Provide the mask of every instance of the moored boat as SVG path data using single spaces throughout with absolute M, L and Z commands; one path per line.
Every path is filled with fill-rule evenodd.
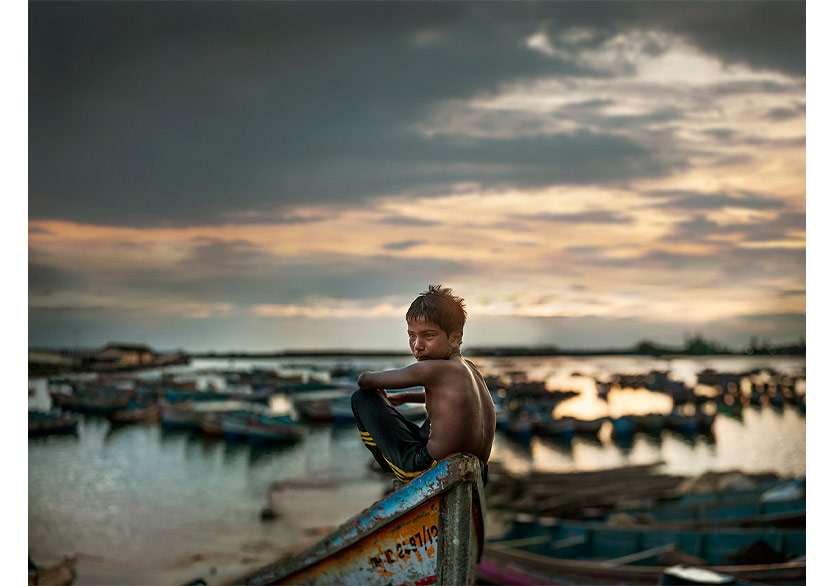
M 246 432 L 250 442 L 294 442 L 303 438 L 307 432 L 307 428 L 303 425 L 293 420 L 287 415 L 276 416 L 251 414 L 248 418 L 246 428 Z
M 106 415 L 107 419 L 113 424 L 117 425 L 124 424 L 158 421 L 160 413 L 158 404 L 144 405 L 137 404 L 133 405 L 129 404 L 125 409 L 116 410 Z
M 553 419 L 546 421 L 535 421 L 532 428 L 535 435 L 549 437 L 554 439 L 567 441 L 574 437 L 576 429 L 575 421 L 570 418 L 561 418 L 559 419 Z
M 190 401 L 179 401 L 181 402 L 169 403 L 165 402 L 160 405 L 160 421 L 163 427 L 174 428 L 199 429 L 200 425 L 200 413 L 194 409 L 194 404 Z
M 77 430 L 79 419 L 78 415 L 56 412 L 40 412 L 30 411 L 28 415 L 28 436 L 33 437 L 46 435 L 75 434 Z
M 354 422 L 354 418 L 350 402 L 350 393 L 341 388 L 321 391 L 312 391 L 295 396 L 294 405 L 297 411 L 306 419 L 313 422 Z
M 233 583 L 253 585 L 276 584 L 468 584 L 475 582 L 477 562 L 483 546 L 484 522 L 483 510 L 484 502 L 480 463 L 476 457 L 464 454 L 454 454 L 440 462 L 404 487 L 389 495 L 349 520 L 318 543 L 301 553 L 266 566 L 238 579 Z
M 485 544 L 485 553 L 479 566 L 479 574 L 484 582 L 506 584 L 659 584 L 665 568 L 678 564 L 703 567 L 715 572 L 758 583 L 794 583 L 805 580 L 805 529 L 784 530 L 772 527 L 747 528 L 731 527 L 680 528 L 659 526 L 629 527 L 613 527 L 605 524 L 520 516 L 502 540 Z
M 633 415 L 632 417 L 637 431 L 643 432 L 652 435 L 659 435 L 664 428 L 666 416 L 662 413 L 645 413 L 647 414 Z
M 609 418 L 604 417 L 600 417 L 592 420 L 586 420 L 574 418 L 562 418 L 565 419 L 569 419 L 574 422 L 575 433 L 583 435 L 598 436 L 599 432 L 603 425 Z
M 633 415 L 624 415 L 612 419 L 612 436 L 619 438 L 629 438 L 634 434 L 637 428 Z

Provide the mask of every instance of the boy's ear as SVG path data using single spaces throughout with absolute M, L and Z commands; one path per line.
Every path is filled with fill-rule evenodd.
M 453 347 L 459 347 L 462 341 L 463 335 L 463 330 L 454 330 L 450 335 L 450 342 Z

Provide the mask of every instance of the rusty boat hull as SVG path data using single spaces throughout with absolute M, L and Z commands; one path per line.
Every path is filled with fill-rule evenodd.
M 477 566 L 484 543 L 484 503 L 481 465 L 476 457 L 464 454 L 455 454 L 443 460 L 407 485 L 374 504 L 339 527 L 318 543 L 301 553 L 261 568 L 238 579 L 233 583 L 251 585 L 284 584 L 404 584 L 419 586 L 434 584 L 474 584 L 477 576 Z

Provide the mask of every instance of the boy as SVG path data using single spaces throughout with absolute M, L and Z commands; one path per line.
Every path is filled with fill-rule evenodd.
M 378 372 L 363 372 L 358 379 L 359 390 L 352 395 L 352 407 L 363 442 L 384 471 L 392 471 L 401 482 L 407 483 L 440 460 L 455 452 L 465 452 L 477 456 L 481 460 L 483 480 L 487 482 L 487 462 L 490 455 L 496 424 L 494 404 L 483 378 L 473 363 L 463 358 L 460 351 L 466 314 L 462 299 L 453 295 L 452 289 L 431 286 L 411 303 L 406 315 L 407 331 L 411 350 L 418 362 L 403 368 Z M 420 427 L 406 419 L 394 406 L 408 402 L 425 403 L 428 417 Z M 402 389 L 421 385 L 425 391 L 389 393 L 385 389 Z

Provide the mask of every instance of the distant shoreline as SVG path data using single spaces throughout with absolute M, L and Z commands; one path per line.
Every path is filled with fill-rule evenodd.
M 468 356 L 487 357 L 532 357 L 555 356 L 646 356 L 667 357 L 728 356 L 806 356 L 805 347 L 801 350 L 789 349 L 778 349 L 774 352 L 763 351 L 750 353 L 739 351 L 693 353 L 680 350 L 660 351 L 655 352 L 617 349 L 583 350 L 547 350 L 519 348 L 484 349 L 480 348 L 470 350 L 464 349 L 463 354 Z M 310 357 L 390 357 L 411 356 L 410 352 L 376 350 L 356 351 L 334 350 L 290 350 L 277 352 L 191 352 L 186 354 L 192 359 L 223 358 L 249 358 L 256 359 Z

